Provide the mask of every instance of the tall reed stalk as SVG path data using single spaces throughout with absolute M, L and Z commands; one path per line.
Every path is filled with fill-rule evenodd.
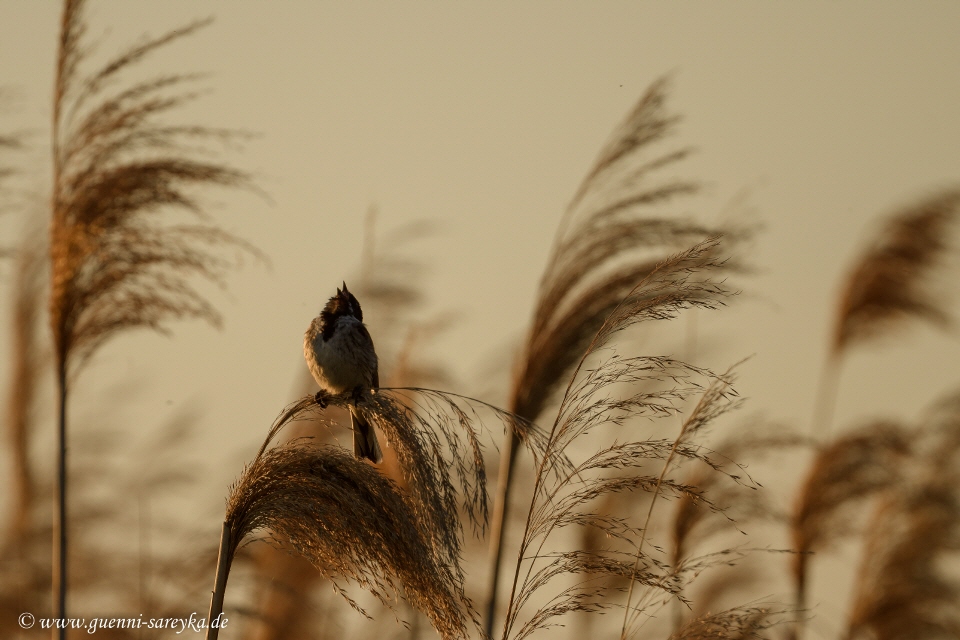
M 225 272 L 234 262 L 212 252 L 220 244 L 255 253 L 250 246 L 210 225 L 157 225 L 161 213 L 172 207 L 201 215 L 200 206 L 188 187 L 209 184 L 236 186 L 248 184 L 244 173 L 210 162 L 194 160 L 197 140 L 225 138 L 230 132 L 199 127 L 163 124 L 161 116 L 195 97 L 195 93 L 181 89 L 193 77 L 174 73 L 122 86 L 123 75 L 154 50 L 196 31 L 210 21 L 196 22 L 127 49 L 90 74 L 81 72 L 90 50 L 85 38 L 84 0 L 65 0 L 56 63 L 52 131 L 53 169 L 52 219 L 50 229 L 51 283 L 50 309 L 58 393 L 57 482 L 55 517 L 54 610 L 58 618 L 66 618 L 68 579 L 68 403 L 72 379 L 82 364 L 108 339 L 132 327 L 164 331 L 168 320 L 189 317 L 202 318 L 218 326 L 221 316 L 189 283 L 197 274 L 222 285 Z

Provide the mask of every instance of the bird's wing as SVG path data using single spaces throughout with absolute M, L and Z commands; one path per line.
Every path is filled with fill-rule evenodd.
M 378 363 L 376 360 L 375 350 L 372 339 L 366 327 L 361 323 L 359 326 L 359 331 L 362 337 L 369 343 L 371 352 L 373 352 L 375 360 L 371 386 L 373 390 L 379 388 L 379 382 Z

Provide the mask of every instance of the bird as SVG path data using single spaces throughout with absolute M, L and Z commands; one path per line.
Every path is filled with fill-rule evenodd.
M 354 454 L 359 459 L 367 459 L 375 463 L 382 462 L 382 453 L 374 429 L 357 409 L 356 404 L 366 393 L 375 393 L 379 386 L 378 359 L 370 333 L 362 322 L 363 316 L 359 302 L 343 282 L 342 289 L 338 288 L 336 295 L 330 298 L 319 315 L 313 319 L 304 336 L 304 354 L 309 370 L 321 389 L 316 398 L 318 404 L 325 407 L 324 391 L 336 395 L 351 391 L 354 397 L 350 409 L 353 434 Z

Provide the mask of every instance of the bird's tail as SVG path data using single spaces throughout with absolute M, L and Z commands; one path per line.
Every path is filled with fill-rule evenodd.
M 383 458 L 376 434 L 374 429 L 355 408 L 351 406 L 350 408 L 353 436 L 354 451 L 355 455 L 358 459 L 368 459 L 375 463 L 380 463 Z

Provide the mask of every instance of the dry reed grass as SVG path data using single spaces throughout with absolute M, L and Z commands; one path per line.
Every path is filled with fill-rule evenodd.
M 644 156 L 649 147 L 671 135 L 679 118 L 666 112 L 667 81 L 662 79 L 654 83 L 612 135 L 569 204 L 543 275 L 527 340 L 516 363 L 508 404 L 510 411 L 532 423 L 538 419 L 605 322 L 640 281 L 644 280 L 671 254 L 699 243 L 698 257 L 707 271 L 738 270 L 737 263 L 724 259 L 719 244 L 709 240 L 725 234 L 728 244 L 749 234 L 744 230 L 710 228 L 680 216 L 651 215 L 652 206 L 661 210 L 677 198 L 697 193 L 697 185 L 692 181 L 663 178 L 661 174 L 689 155 L 687 148 Z M 491 582 L 487 616 L 487 632 L 492 633 L 496 607 L 503 540 L 503 523 L 508 513 L 515 460 L 523 433 L 507 433 L 501 452 L 501 463 L 491 537 Z M 650 296 L 665 296 L 666 290 L 650 291 Z M 691 264 L 691 273 L 700 267 Z
M 714 534 L 730 528 L 735 522 L 737 527 L 752 521 L 762 520 L 783 521 L 789 516 L 767 500 L 758 482 L 724 482 L 728 475 L 740 475 L 747 464 L 756 462 L 773 453 L 787 451 L 814 444 L 808 439 L 792 433 L 784 424 L 770 425 L 749 423 L 737 425 L 735 435 L 717 447 L 713 458 L 729 471 L 723 473 L 703 464 L 690 472 L 685 483 L 696 487 L 714 496 L 714 501 L 725 506 L 724 518 L 713 518 L 715 514 L 695 501 L 684 496 L 680 497 L 670 522 L 671 543 L 670 548 L 670 563 L 678 570 L 689 558 L 692 550 Z
M 24 134 L 10 133 L 0 133 L 0 215 L 7 213 L 16 206 L 11 203 L 11 191 L 6 183 L 9 178 L 15 175 L 17 171 L 15 167 L 6 162 L 5 153 L 12 151 L 21 151 L 24 147 Z M 0 258 L 12 256 L 12 248 L 4 244 L 0 244 Z M 0 87 L 0 107 L 5 101 L 6 97 L 4 89 Z
M 623 358 L 614 353 L 590 368 L 583 366 L 588 357 L 602 349 L 615 334 L 640 321 L 672 318 L 683 309 L 692 307 L 713 308 L 731 291 L 709 277 L 723 266 L 711 258 L 718 242 L 711 239 L 665 261 L 629 293 L 611 313 L 581 357 L 565 393 L 542 455 L 535 458 L 537 471 L 517 561 L 502 637 L 519 639 L 557 623 L 555 619 L 572 612 L 597 612 L 614 604 L 603 576 L 626 578 L 656 593 L 674 596 L 679 592 L 665 564 L 649 554 L 601 550 L 543 551 L 553 532 L 572 526 L 597 528 L 612 538 L 630 541 L 641 539 L 642 531 L 622 518 L 603 516 L 591 510 L 590 504 L 608 494 L 639 489 L 675 497 L 686 495 L 707 505 L 713 504 L 695 488 L 645 472 L 650 462 L 667 460 L 671 454 L 699 459 L 710 464 L 709 456 L 700 448 L 668 440 L 613 443 L 575 464 L 565 456 L 576 440 L 606 425 L 620 425 L 634 418 L 654 418 L 678 413 L 678 403 L 701 390 L 695 378 L 712 377 L 710 373 L 663 356 Z M 536 592 L 546 588 L 560 576 L 575 580 L 531 613 L 522 614 Z M 617 384 L 633 390 L 620 399 L 613 390 Z
M 941 402 L 919 428 L 911 432 L 914 447 L 912 464 L 905 466 L 901 483 L 887 491 L 875 511 L 865 540 L 861 563 L 853 589 L 853 600 L 847 623 L 847 637 L 889 640 L 920 637 L 929 638 L 955 638 L 960 636 L 960 581 L 950 567 L 960 546 L 960 465 L 960 395 L 954 395 Z
M 954 230 L 960 199 L 960 190 L 948 189 L 907 207 L 887 220 L 879 229 L 871 244 L 857 260 L 845 279 L 837 309 L 830 349 L 821 374 L 814 412 L 814 431 L 824 433 L 830 429 L 843 357 L 852 346 L 868 343 L 891 333 L 914 318 L 946 326 L 950 321 L 948 306 L 949 298 L 935 288 L 931 281 L 936 269 L 944 260 L 951 245 L 950 232 Z
M 880 229 L 872 244 L 859 259 L 847 277 L 840 300 L 831 349 L 837 355 L 854 345 L 887 333 L 912 317 L 946 325 L 949 317 L 942 292 L 931 291 L 928 280 L 936 266 L 942 262 L 950 245 L 948 238 L 960 204 L 960 191 L 948 190 L 913 204 L 890 218 Z
M 528 339 L 517 365 L 509 405 L 514 413 L 495 413 L 508 426 L 493 537 L 500 539 L 514 461 L 520 443 L 530 447 L 537 473 L 502 636 L 521 639 L 573 612 L 598 612 L 618 604 L 620 587 L 640 585 L 639 603 L 626 598 L 625 613 L 632 622 L 660 601 L 682 601 L 686 577 L 737 553 L 729 550 L 693 557 L 691 549 L 705 537 L 706 521 L 727 522 L 730 497 L 719 488 L 723 477 L 752 487 L 737 465 L 695 443 L 705 426 L 736 405 L 729 379 L 666 357 L 625 358 L 600 352 L 616 333 L 639 321 L 673 318 L 682 308 L 715 308 L 732 292 L 721 278 L 739 265 L 728 260 L 717 229 L 679 218 L 649 217 L 646 212 L 697 192 L 694 182 L 657 177 L 689 154 L 689 148 L 642 159 L 642 152 L 672 134 L 678 118 L 665 113 L 666 84 L 653 85 L 602 150 L 568 208 L 540 289 Z M 208 225 L 163 226 L 157 214 L 172 207 L 200 213 L 192 188 L 206 184 L 247 186 L 246 174 L 196 159 L 187 143 L 226 138 L 225 131 L 164 125 L 158 119 L 195 96 L 182 88 L 193 76 L 171 74 L 114 91 L 123 72 L 160 47 L 201 28 L 203 21 L 132 48 L 87 77 L 79 72 L 86 55 L 82 0 L 66 1 L 55 98 L 51 313 L 64 403 L 67 378 L 108 338 L 130 327 L 166 328 L 168 321 L 189 316 L 219 323 L 219 315 L 191 284 L 198 275 L 219 284 L 232 261 L 215 251 L 226 246 L 252 253 L 248 245 Z M 361 401 L 360 409 L 387 437 L 399 460 L 397 482 L 335 447 L 312 447 L 297 439 L 269 447 L 279 429 L 313 411 L 312 397 L 295 404 L 276 422 L 261 450 L 231 490 L 225 526 L 227 570 L 240 544 L 258 530 L 310 560 L 354 606 L 342 580 L 353 580 L 389 606 L 396 592 L 426 614 L 443 637 L 466 637 L 476 619 L 464 589 L 464 522 L 482 534 L 488 510 L 482 439 L 473 401 L 403 382 L 407 389 L 384 390 Z M 849 638 L 958 637 L 958 586 L 942 574 L 938 563 L 957 548 L 956 451 L 960 438 L 955 422 L 920 456 L 909 433 L 885 422 L 823 446 L 798 496 L 792 523 L 795 546 L 794 575 L 802 609 L 810 554 L 845 533 L 862 497 L 883 493 L 867 545 L 849 623 Z M 960 194 L 949 190 L 897 215 L 850 275 L 837 316 L 831 359 L 915 317 L 943 324 L 950 318 L 939 292 L 929 289 L 926 279 L 945 252 L 946 227 L 954 218 Z M 701 399 L 684 421 L 678 438 L 613 443 L 575 462 L 569 457 L 584 436 L 631 420 L 676 415 L 698 393 Z M 670 638 L 762 638 L 781 613 L 774 608 L 748 606 L 694 617 Z M 669 555 L 644 547 L 659 496 L 677 498 Z M 370 285 L 361 296 L 401 310 L 411 308 L 419 296 L 406 276 Z M 77 586 L 92 592 L 105 588 L 104 574 L 129 570 L 120 557 L 105 557 L 102 564 L 78 562 Z M 649 500 L 645 522 L 596 507 L 613 495 L 640 489 Z M 577 550 L 554 546 L 556 532 L 573 527 L 629 548 L 628 552 L 595 544 Z M 411 330 L 398 350 L 397 365 L 405 376 L 437 373 L 408 360 L 419 333 Z M 934 473 L 897 488 L 908 453 L 929 464 Z M 16 588 L 41 594 L 49 583 L 49 572 L 39 563 Z M 48 542 L 49 523 L 12 524 L 39 549 Z M 561 394 L 558 417 L 546 438 L 532 425 Z M 110 518 L 110 510 L 80 503 L 78 518 L 87 524 Z M 30 390 L 14 391 L 12 426 L 25 414 Z M 186 556 L 151 570 L 158 580 L 172 580 Z M 17 328 L 26 336 L 38 312 L 18 309 Z M 4 620 L 32 606 L 3 597 Z M 680 461 L 698 465 L 687 481 L 673 478 Z M 89 464 L 79 464 L 76 474 L 89 484 L 100 480 Z M 487 624 L 493 625 L 496 577 Z M 17 360 L 27 380 L 37 371 Z M 34 482 L 27 473 L 14 477 L 26 487 Z M 153 611 L 173 610 L 157 598 Z
M 51 228 L 52 290 L 50 305 L 58 366 L 66 371 L 69 362 L 85 360 L 103 341 L 124 330 L 145 326 L 160 331 L 169 319 L 197 317 L 218 325 L 221 316 L 189 282 L 196 275 L 222 285 L 225 272 L 235 261 L 213 251 L 218 247 L 231 247 L 247 253 L 258 254 L 250 245 L 212 226 L 203 224 L 159 225 L 159 215 L 172 207 L 202 215 L 193 187 L 207 185 L 235 187 L 249 185 L 247 174 L 220 164 L 201 160 L 196 143 L 230 137 L 230 132 L 202 127 L 164 124 L 162 117 L 197 96 L 183 86 L 196 76 L 172 74 L 117 87 L 124 73 L 157 49 L 196 32 L 210 21 L 197 22 L 127 49 L 94 72 L 82 76 L 81 69 L 90 51 L 85 41 L 84 0 L 65 1 L 55 89 L 53 140 L 54 156 L 53 217 Z
M 409 603 L 425 614 L 443 638 L 466 637 L 474 611 L 464 593 L 460 554 L 461 528 L 458 509 L 462 506 L 477 526 L 482 526 L 486 501 L 482 461 L 469 416 L 436 391 L 426 396 L 453 413 L 453 418 L 430 414 L 441 422 L 438 426 L 389 398 L 390 391 L 382 390 L 358 404 L 365 417 L 381 429 L 395 449 L 410 489 L 406 493 L 379 472 L 336 447 L 310 447 L 296 441 L 269 448 L 270 442 L 284 426 L 315 409 L 315 400 L 309 396 L 290 406 L 272 427 L 259 453 L 231 490 L 225 521 L 217 592 L 221 595 L 237 545 L 256 530 L 267 529 L 334 581 L 335 588 L 359 610 L 359 605 L 348 597 L 337 578 L 352 579 L 389 606 L 389 593 L 401 593 Z M 458 448 L 452 426 L 466 430 L 467 450 Z M 454 453 L 452 462 L 446 458 L 435 428 Z M 346 406 L 351 397 L 330 396 L 327 403 Z
M 53 185 L 50 236 L 51 284 L 49 309 L 60 404 L 58 440 L 56 579 L 57 618 L 65 618 L 67 586 L 67 514 L 66 407 L 70 375 L 105 341 L 123 331 L 139 327 L 163 331 L 169 319 L 201 318 L 217 325 L 221 316 L 190 282 L 198 276 L 223 286 L 225 273 L 244 253 L 259 255 L 249 244 L 208 224 L 159 224 L 161 214 L 176 209 L 203 216 L 193 187 L 211 185 L 235 187 L 249 184 L 245 173 L 201 158 L 203 150 L 196 143 L 230 137 L 229 132 L 202 127 L 165 124 L 162 117 L 197 96 L 183 86 L 196 76 L 173 74 L 122 85 L 124 74 L 157 49 L 197 31 L 209 21 L 197 22 L 129 48 L 90 73 L 83 72 L 91 50 L 86 37 L 85 0 L 65 0 L 56 63 L 52 131 Z M 233 259 L 213 250 L 226 245 L 237 251 Z
M 635 569 L 640 565 L 644 545 L 647 540 L 654 508 L 665 481 L 669 481 L 668 476 L 683 460 L 697 460 L 703 463 L 717 475 L 722 475 L 741 483 L 744 472 L 737 464 L 728 465 L 729 460 L 715 460 L 712 453 L 692 444 L 695 439 L 721 416 L 739 407 L 742 403 L 733 387 L 735 376 L 732 368 L 725 373 L 715 376 L 683 423 L 665 458 L 650 500 L 636 554 Z M 717 560 L 718 554 L 710 554 L 699 558 L 679 560 L 671 563 L 671 577 L 678 585 L 678 600 L 683 600 L 680 596 L 685 577 L 698 574 Z M 723 509 L 702 499 L 706 492 L 706 486 L 692 485 L 697 487 L 697 494 L 685 493 L 679 498 L 696 509 L 723 513 Z M 635 611 L 631 620 L 631 609 L 634 584 L 628 586 L 621 637 L 625 638 L 642 611 Z M 747 475 L 746 487 L 758 488 Z M 719 554 L 730 556 L 730 551 Z
M 821 447 L 816 454 L 806 478 L 798 492 L 790 524 L 793 549 L 796 553 L 792 558 L 792 574 L 795 590 L 795 606 L 799 617 L 806 606 L 809 567 L 812 554 L 826 549 L 840 537 L 851 533 L 851 522 L 855 514 L 863 508 L 865 499 L 888 489 L 902 480 L 900 467 L 911 451 L 910 438 L 901 426 L 891 423 L 882 422 L 869 425 Z
M 11 134 L 0 134 L 0 152 L 21 149 L 23 145 L 22 136 Z M 2 185 L 3 181 L 16 173 L 15 168 L 4 163 L 0 165 L 0 185 Z M 0 102 L 3 98 L 3 93 L 0 89 Z
M 960 634 L 960 583 L 943 568 L 944 559 L 956 551 L 960 542 L 960 507 L 954 487 L 938 481 L 897 491 L 882 502 L 876 511 L 865 544 L 863 559 L 854 588 L 853 601 L 848 623 L 847 638 L 874 638 L 878 640 L 894 640 L 912 638 L 957 638 Z
M 699 616 L 691 620 L 671 635 L 668 640 L 705 640 L 719 638 L 734 640 L 743 640 L 767 638 L 764 632 L 779 623 L 782 611 L 774 607 L 745 606 L 726 610 L 716 613 Z

